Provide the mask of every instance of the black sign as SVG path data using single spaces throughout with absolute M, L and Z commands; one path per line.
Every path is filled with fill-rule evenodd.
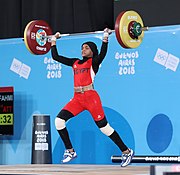
M 0 87 L 0 135 L 13 135 L 14 115 L 14 104 L 14 92 L 13 87 Z
M 51 164 L 52 162 L 52 156 L 51 139 L 50 121 L 50 115 L 38 114 L 34 114 L 33 117 L 33 127 L 32 144 L 32 159 L 31 163 L 34 164 Z

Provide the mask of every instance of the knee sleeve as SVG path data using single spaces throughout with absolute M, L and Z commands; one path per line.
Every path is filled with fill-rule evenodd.
M 108 122 L 107 125 L 104 127 L 100 128 L 101 132 L 108 136 L 110 136 L 114 131 L 114 130 L 109 124 Z
M 57 130 L 61 130 L 65 128 L 66 127 L 65 124 L 65 120 L 60 118 L 56 117 L 55 122 L 55 126 Z

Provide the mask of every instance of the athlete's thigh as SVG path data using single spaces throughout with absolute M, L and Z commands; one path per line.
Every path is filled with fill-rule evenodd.
M 63 109 L 66 110 L 70 111 L 74 116 L 78 115 L 78 114 L 84 110 L 84 109 L 80 103 L 79 103 L 78 99 L 76 99 L 75 97 L 69 101 L 64 107 Z
M 97 121 L 102 120 L 104 117 L 104 111 L 102 105 L 101 100 L 97 92 L 95 91 L 91 91 L 91 96 L 90 94 L 87 100 L 87 102 L 88 102 L 86 106 L 88 111 L 90 112 L 96 122 Z

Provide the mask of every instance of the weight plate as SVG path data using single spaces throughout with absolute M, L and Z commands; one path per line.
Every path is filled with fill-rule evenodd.
M 115 32 L 116 38 L 120 45 L 124 48 L 128 48 L 129 47 L 125 46 L 121 38 L 119 27 L 120 27 L 120 21 L 122 17 L 125 12 L 126 11 L 122 12 L 121 12 L 116 19 L 115 26 Z
M 128 11 L 125 11 L 120 13 L 117 18 L 115 24 L 115 31 L 117 40 L 122 47 L 127 48 L 135 48 L 139 46 L 142 42 L 144 35 L 144 31 L 142 31 L 141 35 L 136 39 L 137 38 L 132 38 L 130 35 L 129 30 L 128 28 L 130 23 L 133 21 L 135 21 L 141 24 L 142 28 L 144 25 L 142 19 L 138 13 L 132 10 Z
M 27 48 L 31 53 L 38 55 L 45 54 L 50 50 L 51 46 L 51 42 L 46 38 L 43 39 L 42 36 L 47 36 L 52 35 L 52 31 L 47 22 L 46 22 L 42 20 L 35 20 L 30 22 L 29 22 L 26 27 L 24 31 L 24 41 Z

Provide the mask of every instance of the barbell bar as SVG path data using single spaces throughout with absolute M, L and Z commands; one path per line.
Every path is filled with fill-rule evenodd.
M 132 159 L 131 163 L 172 163 L 170 164 L 175 163 L 173 164 L 177 163 L 180 163 L 180 157 L 178 154 L 177 156 L 173 155 L 136 155 L 138 156 L 134 156 Z M 113 163 L 121 163 L 122 161 L 122 156 L 113 155 L 112 157 L 111 155 L 111 159 Z
M 95 31 L 93 32 L 87 32 L 79 33 L 75 33 L 69 34 L 71 33 L 67 34 L 60 34 L 60 37 L 73 36 L 82 35 L 93 34 L 97 34 L 105 32 L 103 31 Z M 52 39 L 50 38 L 54 35 L 49 35 L 47 36 L 42 36 L 42 38 Z M 113 32 L 116 30 L 111 30 Z
M 142 43 L 144 36 L 144 31 L 148 31 L 148 27 L 144 27 L 143 21 L 141 17 L 136 11 L 131 10 L 129 11 L 124 11 L 120 13 L 116 19 L 115 24 L 115 29 L 111 32 L 115 32 L 116 38 L 119 44 L 124 48 L 130 48 L 128 49 L 136 48 Z M 42 20 L 33 20 L 28 23 L 25 28 L 24 33 L 24 41 L 27 48 L 32 54 L 39 55 L 45 54 L 50 51 L 51 45 L 52 30 L 47 22 Z M 93 32 L 78 33 L 68 34 L 60 34 L 60 37 L 73 36 L 91 34 L 97 34 L 105 32 L 103 31 L 97 31 Z

